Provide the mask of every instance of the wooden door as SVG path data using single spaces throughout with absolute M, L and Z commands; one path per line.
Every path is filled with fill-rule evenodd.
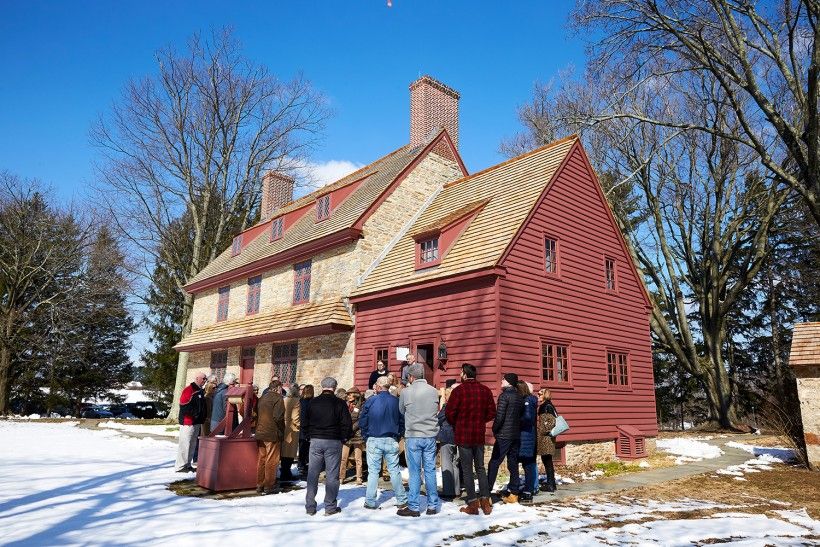
M 255 347 L 243 348 L 242 351 L 240 367 L 240 375 L 239 382 L 244 385 L 253 383 L 253 379 L 255 362 Z

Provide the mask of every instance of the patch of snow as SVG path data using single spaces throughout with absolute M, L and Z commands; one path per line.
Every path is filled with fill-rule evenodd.
M 717 474 L 734 476 L 737 479 L 748 473 L 757 473 L 763 470 L 772 470 L 772 464 L 786 463 L 778 457 L 767 454 L 762 454 L 756 458 L 748 460 L 742 464 L 729 466 L 725 468 L 716 471 Z
M 796 456 L 794 450 L 790 448 L 777 446 L 775 447 L 766 447 L 746 444 L 732 441 L 725 443 L 725 446 L 746 451 L 756 456 L 765 456 L 775 458 L 775 463 L 780 463 L 792 461 L 796 459 Z
M 98 423 L 98 427 L 139 433 L 178 438 L 179 434 L 179 427 L 174 425 L 148 425 L 128 424 L 111 421 Z
M 678 465 L 688 462 L 693 462 L 716 458 L 723 455 L 723 451 L 718 447 L 698 440 L 683 438 L 673 438 L 671 439 L 661 439 L 657 441 L 657 448 L 662 451 L 673 455 Z
M 645 460 L 641 460 L 638 465 L 639 467 L 643 468 L 647 468 L 651 467 L 651 463 L 650 465 L 649 462 Z

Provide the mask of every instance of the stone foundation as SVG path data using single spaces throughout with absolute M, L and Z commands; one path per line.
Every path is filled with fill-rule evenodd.
M 607 441 L 577 441 L 569 443 L 564 447 L 565 461 L 565 465 L 573 467 L 578 466 L 590 466 L 599 463 L 615 460 L 615 444 L 613 440 Z
M 804 438 L 806 445 L 808 462 L 812 469 L 820 471 L 820 367 L 804 366 L 791 368 L 797 377 L 796 379 L 804 432 Z

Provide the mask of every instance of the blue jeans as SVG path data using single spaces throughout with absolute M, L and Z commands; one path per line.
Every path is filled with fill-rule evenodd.
M 421 484 L 421 469 L 423 465 L 428 509 L 439 509 L 440 502 L 437 490 L 435 457 L 436 453 L 436 442 L 434 437 L 407 437 L 405 441 L 406 445 L 405 455 L 407 460 L 409 475 L 408 508 L 414 511 L 419 511 L 419 500 Z
M 367 438 L 366 449 L 368 468 L 368 475 L 365 504 L 371 507 L 376 507 L 376 499 L 379 474 L 383 457 L 386 462 L 387 468 L 398 505 L 403 505 L 407 503 L 407 494 L 404 488 L 398 462 L 399 445 L 397 440 L 390 437 L 384 437 L 374 438 Z

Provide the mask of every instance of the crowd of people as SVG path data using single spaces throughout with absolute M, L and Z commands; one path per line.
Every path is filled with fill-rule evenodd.
M 356 485 L 366 484 L 364 508 L 378 509 L 378 478 L 390 480 L 399 516 L 420 517 L 422 509 L 421 498 L 422 483 L 426 494 L 425 514 L 434 515 L 440 511 L 442 500 L 451 501 L 465 493 L 462 512 L 473 515 L 492 513 L 492 492 L 501 464 L 506 460 L 510 482 L 494 495 L 505 503 L 530 502 L 537 491 L 555 492 L 556 486 L 554 467 L 555 440 L 551 433 L 558 415 L 547 388 L 535 392 L 528 382 L 520 381 L 515 373 L 504 374 L 497 401 L 490 388 L 477 380 L 477 368 L 469 363 L 462 364 L 459 381 L 450 383 L 441 391 L 426 382 L 427 367 L 409 355 L 399 375 L 391 374 L 380 360 L 363 394 L 357 388 L 341 389 L 333 377 L 324 378 L 317 390 L 311 385 L 294 385 L 284 389 L 281 380 L 275 376 L 257 400 L 252 418 L 257 446 L 257 492 L 268 495 L 280 492 L 283 484 L 306 480 L 306 514 L 315 515 L 320 474 L 324 472 L 324 511 L 327 516 L 340 512 L 338 490 L 352 469 Z M 199 373 L 180 396 L 180 439 L 176 465 L 177 471 L 191 471 L 196 460 L 196 438 L 215 430 L 226 415 L 228 389 L 238 381 L 234 375 L 228 372 L 220 382 Z M 485 431 L 491 421 L 494 444 L 485 469 Z M 405 461 L 410 480 L 405 488 L 399 461 Z M 547 478 L 539 481 L 538 463 L 539 456 Z M 441 485 L 437 480 L 437 455 L 441 471 Z M 523 482 L 519 474 L 519 465 L 523 466 Z M 296 461 L 297 476 L 291 471 Z

